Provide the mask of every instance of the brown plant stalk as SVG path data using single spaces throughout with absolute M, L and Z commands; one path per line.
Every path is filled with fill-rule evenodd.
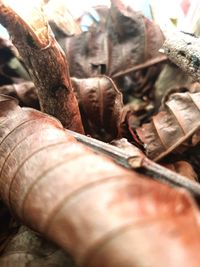
M 13 43 L 17 48 L 27 67 L 38 91 L 38 94 L 42 111 L 57 117 L 63 124 L 67 128 L 78 132 L 83 133 L 83 129 L 77 101 L 72 91 L 72 87 L 69 73 L 69 69 L 64 52 L 63 52 L 53 36 L 49 27 L 48 23 L 41 10 L 31 8 L 21 13 L 16 11 L 6 4 L 6 1 L 0 1 L 0 22 L 8 31 L 12 38 Z M 24 9 L 28 7 L 29 3 L 24 1 Z M 22 19 L 24 15 L 27 19 Z M 25 13 L 29 11 L 30 15 Z

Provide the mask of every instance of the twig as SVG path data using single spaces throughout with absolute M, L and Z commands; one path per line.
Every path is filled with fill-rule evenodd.
M 126 70 L 122 71 L 119 72 L 113 75 L 112 78 L 117 78 L 131 73 L 132 72 L 138 71 L 151 66 L 157 64 L 167 61 L 167 57 L 165 56 L 159 56 L 161 57 L 154 58 L 149 60 L 145 62 L 132 67 Z
M 119 164 L 127 168 L 132 169 L 140 168 L 145 171 L 147 171 L 150 176 L 154 179 L 171 185 L 180 187 L 184 188 L 192 193 L 196 197 L 200 200 L 200 186 L 197 182 L 189 180 L 189 179 L 166 168 L 152 161 L 145 156 L 139 149 L 135 147 L 131 152 L 124 151 L 120 148 L 114 146 L 92 138 L 67 130 L 67 132 L 74 136 L 77 140 L 85 144 L 90 147 L 96 151 L 103 153 L 115 160 Z
M 5 27 L 6 27 L 12 38 L 14 44 L 17 48 L 27 67 L 38 91 L 39 100 L 43 111 L 54 116 L 60 120 L 66 128 L 83 133 L 83 129 L 80 115 L 77 101 L 73 93 L 69 73 L 68 65 L 64 54 L 55 39 L 51 34 L 48 24 L 41 10 L 31 8 L 27 9 L 30 5 L 29 1 L 22 2 L 27 5 L 24 11 L 20 14 L 16 12 L 9 6 L 5 4 L 5 1 L 0 1 L 0 23 Z M 29 16 L 25 13 L 30 12 Z M 23 19 L 24 15 L 27 18 Z
M 188 74 L 192 76 L 194 80 L 200 82 L 200 38 L 197 38 L 195 35 L 183 32 L 177 32 L 179 33 L 174 33 L 168 34 L 163 46 L 163 51 L 169 58 L 169 59 L 182 69 L 184 71 Z

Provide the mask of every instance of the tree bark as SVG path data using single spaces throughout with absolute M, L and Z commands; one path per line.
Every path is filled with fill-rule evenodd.
M 200 39 L 195 36 L 195 35 L 183 32 L 169 34 L 163 46 L 164 52 L 172 62 L 173 62 L 189 75 L 191 75 L 194 80 L 200 82 Z

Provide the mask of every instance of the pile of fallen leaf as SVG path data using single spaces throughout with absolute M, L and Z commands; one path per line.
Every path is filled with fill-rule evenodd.
M 13 39 L 14 46 L 11 41 L 0 38 L 0 215 L 0 267 L 74 266 L 95 267 L 160 267 L 199 266 L 200 232 L 199 193 L 200 165 L 200 84 L 195 82 L 159 52 L 165 38 L 159 26 L 131 8 L 124 5 L 123 1 L 113 0 L 110 8 L 99 6 L 95 8 L 100 20 L 95 20 L 87 32 L 81 32 L 80 23 L 72 18 L 68 10 L 53 1 L 48 1 L 45 7 L 49 23 L 48 34 L 55 37 L 64 51 L 57 49 L 57 43 L 53 38 L 39 50 L 37 50 L 45 39 L 38 27 L 46 28 L 46 24 L 36 25 L 29 24 L 19 16 L 15 26 L 10 22 L 16 18 L 3 1 L 0 1 L 0 23 L 6 26 Z M 141 161 L 133 164 L 134 171 L 112 162 L 114 159 L 119 163 L 117 152 L 135 156 L 136 147 Z M 59 120 L 67 129 L 80 131 L 79 141 L 85 143 L 84 134 L 89 137 L 90 148 L 78 143 L 71 134 L 64 130 Z M 102 141 L 99 146 L 109 143 L 113 145 L 113 151 L 109 152 L 111 160 L 101 154 L 97 148 L 99 143 L 95 139 Z M 179 175 L 186 177 L 198 194 L 194 194 L 187 184 L 178 184 Z M 166 183 L 164 170 L 170 170 L 176 188 Z M 52 68 L 66 61 L 66 70 L 56 67 L 58 74 Z M 55 54 L 55 62 L 44 63 L 41 57 L 51 60 Z M 63 89 L 63 83 L 69 90 L 69 96 Z M 112 148 L 105 145 L 104 152 Z M 154 166 L 150 172 L 152 162 L 158 162 Z M 18 34 L 25 39 L 17 39 Z M 159 176 L 159 165 L 162 169 Z M 67 121 L 63 122 L 67 113 Z M 43 113 L 48 113 L 57 119 Z M 56 245 L 47 240 L 52 240 Z

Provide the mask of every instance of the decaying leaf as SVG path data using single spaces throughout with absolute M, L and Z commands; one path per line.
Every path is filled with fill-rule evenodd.
M 199 212 L 191 196 L 184 190 L 176 190 L 149 179 L 145 176 L 133 171 L 129 171 L 115 164 L 109 159 L 96 154 L 77 142 L 64 131 L 60 123 L 51 117 L 33 109 L 21 108 L 17 105 L 16 101 L 6 96 L 0 96 L 0 120 L 1 124 L 0 133 L 0 194 L 2 198 L 16 216 L 34 229 L 44 234 L 73 255 L 76 261 L 80 266 L 99 267 L 103 265 L 107 267 L 121 267 L 128 266 L 141 267 L 146 266 L 147 262 L 149 267 L 181 267 L 186 265 L 190 267 L 198 267 L 200 259 L 200 227 Z
M 110 141 L 116 138 L 120 135 L 119 131 L 119 127 L 123 105 L 122 96 L 121 92 L 117 88 L 113 81 L 109 78 L 105 76 L 92 78 L 84 79 L 79 79 L 73 78 L 71 79 L 74 91 L 78 101 L 83 123 L 84 128 L 85 132 L 93 137 L 106 141 Z M 26 82 L 24 83 L 1 86 L 0 89 L 0 93 L 12 96 L 18 99 L 20 106 L 25 106 L 34 108 L 39 109 L 39 103 L 35 86 L 32 82 Z
M 121 114 L 123 106 L 122 95 L 114 83 L 111 79 L 105 76 L 92 78 L 84 79 L 80 79 L 72 78 L 72 84 L 74 88 L 78 101 L 84 127 L 86 133 L 96 138 L 101 139 L 105 141 L 110 141 L 118 137 L 119 133 L 119 127 Z
M 34 232 L 28 229 L 27 227 L 21 226 L 15 235 L 14 234 L 7 244 L 3 252 L 0 256 L 0 267 L 25 267 L 27 266 L 32 267 L 40 267 L 44 266 L 49 267 L 75 267 L 68 255 L 66 254 L 57 247 Z
M 135 11 L 129 6 L 127 6 L 118 0 L 113 0 L 106 16 L 107 20 L 90 29 L 90 30 L 72 38 L 67 38 L 66 43 L 66 50 L 69 60 L 71 76 L 81 78 L 91 77 L 104 74 L 110 77 L 117 77 L 132 72 L 129 70 L 138 64 L 146 62 L 157 56 L 162 62 L 163 58 L 158 52 L 164 40 L 163 34 L 158 26 L 148 20 L 140 13 Z
M 143 125 L 142 127 L 137 129 L 137 134 L 144 145 L 144 147 L 148 156 L 156 161 L 160 160 L 162 158 L 175 150 L 181 146 L 185 145 L 185 142 L 189 140 L 190 146 L 194 146 L 199 142 L 200 114 L 200 93 L 178 93 L 170 96 L 168 101 L 165 104 L 165 109 L 152 118 L 151 122 Z
M 31 107 L 36 109 L 40 109 L 39 102 L 36 89 L 33 83 L 31 82 L 22 82 L 24 83 L 8 85 L 0 86 L 0 94 L 3 94 L 11 96 L 17 98 L 19 102 L 20 106 L 24 106 Z
M 165 167 L 171 169 L 171 170 L 176 172 L 192 180 L 196 181 L 198 180 L 197 175 L 194 170 L 192 166 L 192 165 L 185 161 L 177 161 L 177 162 L 169 164 L 163 164 Z

